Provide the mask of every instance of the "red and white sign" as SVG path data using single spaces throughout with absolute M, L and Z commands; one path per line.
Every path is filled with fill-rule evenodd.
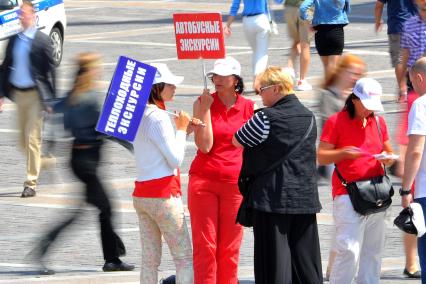
M 216 59 L 225 57 L 225 49 L 223 33 L 222 18 L 220 13 L 181 13 L 173 15 L 178 59 Z

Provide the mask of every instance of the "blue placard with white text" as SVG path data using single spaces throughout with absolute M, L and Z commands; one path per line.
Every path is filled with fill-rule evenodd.
M 122 56 L 120 56 L 112 79 L 109 88 L 96 129 L 98 131 L 114 137 L 132 142 L 134 140 L 146 106 L 156 72 L 156 68 L 138 61 Z

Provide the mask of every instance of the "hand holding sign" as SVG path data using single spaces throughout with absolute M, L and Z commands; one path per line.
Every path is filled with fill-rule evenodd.
M 191 118 L 188 113 L 184 112 L 185 111 L 180 111 L 174 118 L 175 123 L 177 131 L 178 130 L 182 130 L 186 131 L 189 124 L 190 124 L 191 120 Z
M 208 111 L 210 108 L 214 100 L 211 94 L 210 93 L 209 89 L 205 89 L 204 88 L 203 93 L 199 98 L 200 104 L 200 109 L 204 112 Z

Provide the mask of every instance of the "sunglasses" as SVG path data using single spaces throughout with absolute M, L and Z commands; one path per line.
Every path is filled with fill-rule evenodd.
M 270 88 L 276 86 L 276 84 L 272 85 L 266 86 L 259 88 L 259 90 L 256 90 L 256 94 L 258 95 L 262 94 L 263 90 L 264 92 L 265 90 Z

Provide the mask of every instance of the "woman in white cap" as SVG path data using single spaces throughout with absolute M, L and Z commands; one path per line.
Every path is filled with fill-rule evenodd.
M 183 81 L 183 77 L 173 75 L 166 65 L 161 63 L 151 64 L 156 67 L 157 71 L 145 111 L 134 142 L 134 148 L 137 170 L 137 177 L 133 194 L 133 202 L 139 219 L 142 254 L 140 284 L 158 284 L 158 268 L 161 262 L 162 248 L 162 235 L 168 245 L 176 266 L 176 283 L 183 284 L 193 284 L 192 252 L 189 234 L 184 215 L 179 169 L 184 157 L 185 146 L 188 127 L 191 122 L 190 116 L 185 111 L 180 111 L 174 119 L 176 128 L 175 132 L 168 114 L 165 110 L 165 102 L 172 101 L 175 93 L 176 86 Z M 198 124 L 199 120 L 193 120 L 191 124 Z
M 205 123 L 205 127 L 199 127 L 194 130 L 195 140 L 198 150 L 189 172 L 188 202 L 191 218 L 192 235 L 194 255 L 194 284 L 237 283 L 239 253 L 243 230 L 235 221 L 237 212 L 242 198 L 239 192 L 237 183 L 242 161 L 242 150 L 231 145 L 233 134 L 253 115 L 254 107 L 253 101 L 241 97 L 244 89 L 243 79 L 240 77 L 241 67 L 238 61 L 231 57 L 227 57 L 215 61 L 213 69 L 207 74 L 211 79 L 217 91 L 212 94 L 207 90 L 196 100 L 193 107 L 194 115 Z
M 392 155 L 392 149 L 386 124 L 383 118 L 374 114 L 375 111 L 384 111 L 380 98 L 382 91 L 381 85 L 375 80 L 370 78 L 363 78 L 358 80 L 353 88 L 353 92 L 347 99 L 343 110 L 331 116 L 325 123 L 320 140 L 318 151 L 318 162 L 322 165 L 334 163 L 335 167 L 332 178 L 333 213 L 336 229 L 336 239 L 335 248 L 337 253 L 331 269 L 330 283 L 343 284 L 348 284 L 352 283 L 356 270 L 357 262 L 359 265 L 357 283 L 379 283 L 381 266 L 381 256 L 384 244 L 385 228 L 385 218 L 386 210 L 368 215 L 362 215 L 355 211 L 341 178 L 342 176 L 348 183 L 385 175 L 383 166 L 389 166 L 395 161 L 389 158 L 383 159 L 376 159 L 373 155 L 385 152 Z

